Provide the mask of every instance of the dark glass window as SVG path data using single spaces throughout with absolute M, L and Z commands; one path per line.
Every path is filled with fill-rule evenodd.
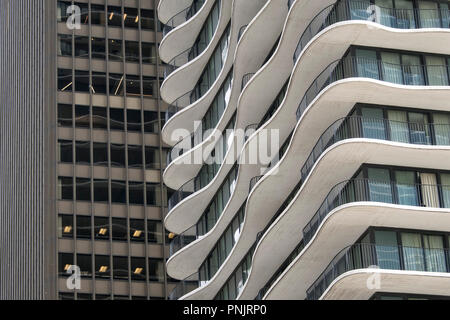
M 156 281 L 160 282 L 164 281 L 164 269 L 163 262 L 162 260 L 154 259 L 149 259 L 149 280 L 152 281 Z
M 71 91 L 73 82 L 72 79 L 72 71 L 68 69 L 58 69 L 58 90 L 61 91 Z
M 77 178 L 76 181 L 76 200 L 81 201 L 91 201 L 91 186 L 90 179 Z
M 63 56 L 67 56 L 71 57 L 72 55 L 72 36 L 70 35 L 59 34 L 58 37 L 58 55 Z
M 103 143 L 93 143 L 93 155 L 94 165 L 108 165 L 108 149 L 107 144 Z
M 127 75 L 126 78 L 126 89 L 127 95 L 140 95 L 141 93 L 141 87 L 140 78 L 139 76 L 131 75 Z
M 108 256 L 98 255 L 96 256 L 95 257 L 95 273 L 97 278 L 110 278 L 111 273 L 110 262 L 110 257 Z
M 93 119 L 92 120 L 94 129 L 107 129 L 107 109 L 103 107 L 93 107 L 92 110 L 92 115 Z
M 113 240 L 122 241 L 127 241 L 127 219 L 113 218 L 112 221 L 112 234 Z
M 139 205 L 143 205 L 144 203 L 144 187 L 143 183 L 139 182 L 129 182 L 129 202 L 130 204 Z
M 124 183 L 122 182 L 116 181 L 112 181 L 111 185 L 112 191 L 111 189 L 112 198 L 112 202 L 115 203 L 120 203 L 125 204 L 126 202 L 126 187 Z
M 108 181 L 106 180 L 95 180 L 94 183 L 94 201 L 97 202 L 107 202 L 109 201 L 108 188 Z
M 90 72 L 86 71 L 75 70 L 75 90 L 78 92 L 85 92 L 89 93 L 90 92 L 89 90 L 90 84 L 89 73 Z
M 154 86 L 155 78 L 151 77 L 143 77 L 143 92 L 144 96 L 152 96 L 154 95 L 154 91 L 153 86 Z
M 59 253 L 58 260 L 58 271 L 60 276 L 67 276 L 71 275 L 66 272 L 69 270 L 70 266 L 74 265 L 74 257 L 72 253 Z
M 59 199 L 62 200 L 73 200 L 73 179 L 69 177 L 60 177 L 59 180 Z
M 128 258 L 126 257 L 113 257 L 113 265 L 114 279 L 121 279 L 125 280 L 128 279 L 128 268 L 129 270 L 128 263 Z
M 109 44 L 108 48 L 109 52 L 109 60 L 114 61 L 122 61 L 123 59 L 122 44 L 122 40 L 118 40 L 113 39 L 109 40 Z
M 58 123 L 60 126 L 64 126 L 71 127 L 72 125 L 73 120 L 72 113 L 72 105 L 62 104 L 58 104 Z
M 158 244 L 162 243 L 162 226 L 161 222 L 155 221 L 150 221 L 150 219 L 147 223 L 148 231 L 148 242 L 153 243 L 158 243 Z
M 83 216 L 77 215 L 77 238 L 80 239 L 92 239 L 92 235 L 91 232 L 92 231 L 91 226 L 92 222 L 91 221 L 91 217 L 89 216 Z
M 144 220 L 139 220 L 131 219 L 130 222 L 130 239 L 133 241 L 138 241 L 140 242 L 145 240 L 145 224 Z
M 115 96 L 119 96 L 123 95 L 124 81 L 124 76 L 120 74 L 116 74 L 110 73 L 109 78 L 109 84 L 110 94 Z
M 102 72 L 92 72 L 92 85 L 91 89 L 93 94 L 106 94 L 107 90 L 106 74 Z
M 126 41 L 125 43 L 126 57 L 126 61 L 131 62 L 139 62 L 140 53 L 139 46 L 139 42 L 133 41 Z
M 131 258 L 131 274 L 132 280 L 141 281 L 145 281 L 146 279 L 145 260 L 144 258 Z
M 77 140 L 76 145 L 76 163 L 79 164 L 90 164 L 90 142 L 78 142 Z
M 81 128 L 89 128 L 90 126 L 90 121 L 89 117 L 90 113 L 89 111 L 89 107 L 87 106 L 76 105 L 75 108 L 75 123 L 76 127 Z
M 121 27 L 122 25 L 122 8 L 117 6 L 108 6 L 108 25 L 110 26 L 114 26 Z
M 80 36 L 76 36 L 75 39 L 75 57 L 82 58 L 89 58 L 89 39 L 88 37 Z
M 106 46 L 105 39 L 103 38 L 93 38 L 91 39 L 92 51 L 92 58 L 95 59 L 105 59 L 106 51 Z
M 95 239 L 100 240 L 109 240 L 109 229 L 110 231 L 109 224 L 109 218 L 95 217 L 94 220 L 94 225 Z
M 127 127 L 128 131 L 132 131 L 141 132 L 142 128 L 141 115 L 141 111 L 139 110 L 127 110 Z
M 73 145 L 72 141 L 64 140 L 59 140 L 59 156 L 58 158 L 59 162 L 64 163 L 73 163 Z
M 155 64 L 156 62 L 157 55 L 156 52 L 156 48 L 154 44 L 150 43 L 142 43 L 142 63 L 144 63 Z
M 125 167 L 126 163 L 125 162 L 125 147 L 122 145 L 111 144 L 111 165 L 114 166 L 121 167 Z
M 105 25 L 105 5 L 91 4 L 91 24 L 96 25 Z
M 78 254 L 77 257 L 77 264 L 80 268 L 82 278 L 83 277 L 92 277 L 92 256 L 90 255 Z
M 124 8 L 124 26 L 128 28 L 138 28 L 139 26 L 139 22 L 138 9 L 134 8 Z
M 159 131 L 158 118 L 158 112 L 146 111 L 144 112 L 145 132 L 148 133 L 158 133 Z M 161 128 L 163 125 L 164 124 L 161 124 Z M 164 118 L 163 114 L 162 117 L 163 118 Z
M 124 130 L 124 110 L 122 109 L 117 109 L 111 108 L 109 109 L 110 113 L 110 126 L 111 130 Z
M 129 145 L 128 148 L 128 167 L 131 168 L 142 168 L 143 159 L 142 148 L 141 146 L 137 146 Z
M 159 159 L 159 149 L 154 148 L 150 147 L 146 147 L 145 149 L 145 153 L 146 169 L 159 169 L 160 160 Z
M 149 10 L 141 9 L 141 28 L 143 29 L 154 30 L 154 12 L 153 10 Z
M 60 22 L 66 22 L 67 20 L 68 15 L 67 12 L 68 8 L 72 5 L 71 2 L 62 1 L 58 1 L 57 14 L 57 21 Z
M 73 238 L 74 232 L 73 220 L 73 216 L 71 215 L 59 215 L 58 220 L 58 236 L 61 238 Z

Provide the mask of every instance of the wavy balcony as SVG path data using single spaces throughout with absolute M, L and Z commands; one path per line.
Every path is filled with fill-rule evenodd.
M 432 294 L 436 295 L 439 291 L 443 296 L 448 294 L 446 288 L 450 281 L 450 267 L 445 259 L 449 254 L 449 249 L 433 248 L 426 249 L 414 247 L 377 245 L 377 244 L 358 243 L 343 249 L 330 263 L 322 274 L 307 291 L 307 300 L 318 300 L 322 297 L 330 299 L 356 299 L 369 298 L 376 290 L 367 288 L 367 279 L 374 274 L 379 274 L 380 281 L 383 285 L 383 291 L 388 292 Z M 417 267 L 417 257 L 424 259 Z M 357 280 L 358 285 L 354 284 Z
M 223 4 L 221 0 L 209 0 L 197 5 L 195 0 L 190 6 L 185 7 L 170 18 L 163 28 L 163 38 L 160 45 L 160 54 L 161 60 L 167 63 L 172 62 L 176 56 L 185 51 L 194 47 L 198 44 L 197 37 L 205 27 L 210 29 L 207 38 L 205 36 L 201 48 L 205 49 L 214 37 L 219 21 L 220 17 L 224 14 L 223 10 Z M 201 53 L 201 51 L 193 50 L 192 55 Z M 212 16 L 215 17 L 213 25 Z

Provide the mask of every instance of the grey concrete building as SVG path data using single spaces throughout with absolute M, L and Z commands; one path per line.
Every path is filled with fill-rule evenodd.
M 158 0 L 90 0 L 68 1 L 46 0 L 0 0 L 0 299 L 97 299 L 164 299 L 174 286 L 165 271 L 167 237 L 162 221 L 167 209 L 167 190 L 161 179 L 166 162 L 166 148 L 159 137 L 167 105 L 158 98 L 162 69 L 157 48 L 162 36 L 157 14 Z

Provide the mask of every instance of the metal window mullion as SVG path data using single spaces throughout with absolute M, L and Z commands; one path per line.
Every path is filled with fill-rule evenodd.
M 72 199 L 72 208 L 74 220 L 74 228 L 77 228 L 77 203 L 76 180 L 76 135 L 77 131 L 76 124 L 75 99 L 76 90 L 75 83 L 75 46 L 75 39 L 76 35 L 75 33 L 75 29 L 72 29 L 72 92 L 71 96 L 72 100 L 72 119 L 73 135 L 72 139 L 73 143 L 72 149 L 73 148 L 72 183 Z M 77 240 L 77 236 L 73 242 L 73 261 L 74 265 L 77 265 L 77 257 L 78 251 Z M 78 293 L 75 288 L 74 295 L 74 299 L 78 301 Z
M 128 152 L 128 130 L 127 107 L 127 78 L 126 74 L 127 70 L 126 65 L 126 53 L 125 46 L 126 42 L 125 27 L 125 11 L 124 0 L 123 0 L 121 5 L 122 9 L 121 27 L 122 33 L 122 53 L 123 75 L 123 82 L 124 94 L 123 98 L 124 106 L 123 104 L 124 112 L 124 120 L 125 152 L 125 179 L 126 200 L 127 222 L 127 235 L 128 257 L 128 272 L 129 294 L 129 299 L 133 298 L 132 297 L 132 291 L 131 268 L 131 253 L 130 230 L 130 216 L 129 187 L 129 179 Z
M 94 138 L 93 113 L 93 91 L 92 89 L 89 96 L 90 122 L 90 167 L 91 183 L 90 187 L 91 195 L 91 235 L 92 239 L 91 248 L 91 268 L 92 276 L 91 274 L 92 288 L 92 297 L 95 301 L 96 293 L 95 266 L 95 240 L 93 236 L 94 230 L 93 226 L 94 226 L 95 207 L 94 196 L 95 196 L 94 189 L 94 150 L 93 146 L 94 142 Z M 88 27 L 89 31 L 88 49 L 89 69 L 89 76 L 91 80 L 91 85 L 93 89 L 92 66 L 92 19 L 91 0 L 88 0 L 88 17 L 89 23 Z
M 139 46 L 139 70 L 141 86 L 140 85 L 140 90 L 141 98 L 140 96 L 141 106 L 141 140 L 142 160 L 143 190 L 144 221 L 144 237 L 145 257 L 145 261 L 146 293 L 147 301 L 150 297 L 149 267 L 148 244 L 149 246 L 148 237 L 147 200 L 147 183 L 146 174 L 147 170 L 146 165 L 145 121 L 143 87 L 144 87 L 143 76 L 143 67 L 142 62 L 143 58 L 142 37 L 142 31 L 141 24 L 142 20 L 141 11 L 141 0 L 138 0 L 138 17 L 140 17 L 138 24 Z
M 109 237 L 109 242 L 110 250 L 109 254 L 110 266 L 110 283 L 111 289 L 110 296 L 112 301 L 114 298 L 114 269 L 113 252 L 112 229 L 112 181 L 111 174 L 112 170 L 111 165 L 111 129 L 110 106 L 110 94 L 109 67 L 109 35 L 108 12 L 108 0 L 105 0 L 105 9 L 104 13 L 105 17 L 105 24 L 104 28 L 105 32 L 105 50 L 106 72 L 105 76 L 107 92 L 106 91 L 107 109 L 107 142 L 108 164 L 107 172 L 108 182 L 108 216 L 110 228 Z
M 163 165 L 163 142 L 161 133 L 162 131 L 161 105 L 160 88 L 161 85 L 160 80 L 160 66 L 158 38 L 161 33 L 158 30 L 158 18 L 156 12 L 157 10 L 153 9 L 154 19 L 154 34 L 155 38 L 154 41 L 156 57 L 156 85 L 157 83 L 156 93 L 158 116 L 158 134 L 159 140 L 160 178 L 160 197 L 161 203 L 160 203 L 162 222 L 162 241 L 163 249 L 164 281 L 164 291 L 166 301 L 168 296 L 168 279 L 166 269 L 167 256 L 166 253 L 166 229 L 164 224 L 165 212 L 165 208 L 164 204 L 167 202 L 166 195 L 164 191 L 163 172 L 164 174 Z M 153 7 L 157 9 L 157 1 L 159 0 L 154 0 Z

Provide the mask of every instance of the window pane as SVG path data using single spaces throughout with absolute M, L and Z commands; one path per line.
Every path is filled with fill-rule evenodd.
M 396 185 L 397 192 L 398 196 L 399 204 L 404 205 L 418 206 L 418 200 L 417 187 L 415 184 L 415 172 L 405 171 L 395 171 Z
M 425 271 L 424 264 L 424 258 L 422 246 L 421 238 L 420 234 L 408 233 L 401 233 L 402 246 L 405 266 L 405 270 L 421 271 Z
M 387 231 L 375 231 L 375 238 L 377 259 L 379 267 L 383 269 L 392 269 L 396 270 L 400 269 L 399 251 L 398 250 L 397 235 L 395 232 Z

